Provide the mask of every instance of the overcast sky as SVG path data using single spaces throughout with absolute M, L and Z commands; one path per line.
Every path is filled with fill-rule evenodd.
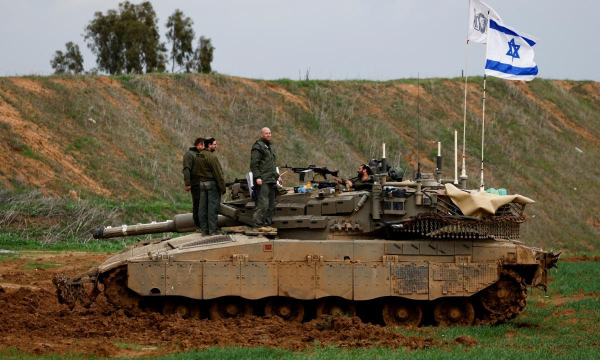
M 244 0 L 152 0 L 153 5 L 158 15 L 162 41 L 166 42 L 164 24 L 177 7 L 194 20 L 195 34 L 210 37 L 216 49 L 212 68 L 220 73 L 251 78 L 271 79 L 304 77 L 308 70 L 312 79 L 362 79 L 385 80 L 415 76 L 420 72 L 421 77 L 459 77 L 465 66 L 468 0 Z M 540 39 L 535 48 L 535 59 L 539 67 L 539 76 L 544 78 L 600 81 L 600 29 L 597 24 L 600 11 L 600 0 L 487 0 L 488 4 L 500 15 L 506 24 Z M 119 0 L 0 0 L 0 75 L 5 76 L 36 74 L 43 75 L 51 74 L 50 60 L 56 50 L 64 50 L 66 42 L 73 41 L 79 45 L 84 57 L 86 71 L 96 66 L 95 57 L 86 46 L 82 34 L 95 12 L 117 8 Z M 469 75 L 483 75 L 485 45 L 472 43 L 469 47 Z

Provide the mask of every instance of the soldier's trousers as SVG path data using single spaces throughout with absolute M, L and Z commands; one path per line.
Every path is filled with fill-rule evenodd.
M 200 186 L 198 185 L 195 185 L 191 186 L 191 192 L 193 203 L 193 217 L 194 223 L 196 228 L 200 228 L 199 213 L 200 191 Z
M 275 209 L 276 183 L 263 184 L 262 186 L 255 185 L 256 190 L 257 194 L 257 198 L 256 205 L 253 216 L 253 227 L 260 227 L 267 226 L 271 225 Z
M 218 215 L 218 211 L 220 204 L 221 195 L 215 181 L 208 181 L 204 182 L 200 182 L 200 193 L 199 216 L 201 232 L 207 235 L 212 234 L 219 230 L 217 225 Z

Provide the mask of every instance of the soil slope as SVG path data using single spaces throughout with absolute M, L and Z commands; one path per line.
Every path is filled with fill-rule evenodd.
M 459 79 L 426 79 L 421 81 L 419 107 L 417 103 L 417 85 L 414 79 L 380 82 L 358 81 L 262 81 L 215 75 L 109 76 L 0 78 L 0 186 L 9 189 L 39 189 L 49 196 L 70 194 L 75 198 L 107 198 L 118 201 L 187 201 L 181 178 L 181 156 L 196 136 L 214 136 L 219 142 L 218 152 L 228 180 L 243 176 L 248 169 L 249 151 L 262 126 L 272 127 L 280 165 L 306 166 L 312 164 L 341 169 L 345 176 L 353 174 L 358 164 L 381 155 L 381 144 L 386 143 L 389 164 L 405 167 L 409 176 L 420 159 L 425 172 L 435 172 L 436 141 L 442 141 L 446 177 L 451 177 L 454 129 L 462 139 L 463 117 L 463 81 Z M 535 245 L 579 251 L 598 251 L 600 247 L 599 187 L 600 127 L 600 83 L 536 79 L 528 83 L 489 79 L 486 108 L 485 187 L 503 188 L 535 199 L 537 203 L 527 208 L 530 222 L 524 229 L 524 240 Z M 466 155 L 470 186 L 478 187 L 481 150 L 481 78 L 472 78 L 469 84 Z M 295 181 L 288 173 L 284 179 L 289 186 Z

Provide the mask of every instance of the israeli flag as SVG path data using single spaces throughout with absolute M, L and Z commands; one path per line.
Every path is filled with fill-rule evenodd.
M 524 33 L 519 32 L 512 28 L 501 23 L 501 22 L 490 17 L 489 24 L 486 58 L 485 74 L 509 80 L 520 80 L 529 81 L 533 80 L 538 73 L 538 68 L 534 60 L 534 52 L 533 47 L 539 40 Z

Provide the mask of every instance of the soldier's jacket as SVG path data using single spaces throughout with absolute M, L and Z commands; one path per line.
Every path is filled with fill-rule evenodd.
M 349 179 L 352 183 L 352 188 L 355 190 L 371 190 L 374 183 L 374 177 L 370 174 L 364 182 L 359 176 Z
M 276 159 L 276 154 L 272 142 L 268 146 L 262 139 L 258 139 L 252 147 L 251 152 L 251 159 L 250 170 L 253 174 L 253 179 L 262 179 L 263 183 L 276 183 L 279 176 L 276 171 L 276 167 L 275 163 Z
M 219 190 L 221 194 L 225 194 L 226 190 L 225 183 L 221 166 L 219 161 L 217 157 L 208 149 L 204 149 L 196 155 L 195 169 L 194 171 L 200 182 L 208 181 L 213 180 L 217 183 Z
M 188 151 L 184 154 L 183 161 L 183 169 L 182 171 L 184 176 L 184 180 L 185 186 L 193 186 L 198 184 L 200 179 L 195 175 L 193 170 L 197 154 L 200 153 L 196 146 L 190 147 Z

